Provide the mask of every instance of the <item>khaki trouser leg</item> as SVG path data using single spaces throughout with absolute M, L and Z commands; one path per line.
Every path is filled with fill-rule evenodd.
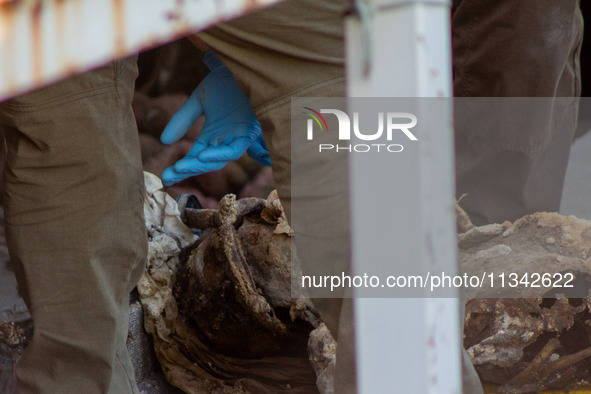
M 454 92 L 459 97 L 560 97 L 555 100 L 532 100 L 517 111 L 512 103 L 499 107 L 491 113 L 491 100 L 471 100 L 470 111 L 459 111 L 456 115 L 456 161 L 457 195 L 467 194 L 461 204 L 476 225 L 513 219 L 538 211 L 555 211 L 559 209 L 562 190 L 578 109 L 578 100 L 567 98 L 580 96 L 579 54 L 582 37 L 582 19 L 577 0 L 544 1 L 532 0 L 455 0 L 453 15 Z
M 15 367 L 18 393 L 138 393 L 131 363 L 126 347 L 129 293 L 142 273 L 147 249 L 142 203 L 144 192 L 138 137 L 130 104 L 137 70 L 134 59 L 127 59 L 0 104 L 0 118 L 6 129 L 7 157 L 5 202 L 7 241 L 20 288 L 34 320 L 34 335 L 31 343 Z

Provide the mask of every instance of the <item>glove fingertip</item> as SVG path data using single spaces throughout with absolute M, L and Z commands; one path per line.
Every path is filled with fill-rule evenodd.
M 271 161 L 268 152 L 262 151 L 261 151 L 256 154 L 250 157 L 260 164 L 264 166 L 271 166 Z
M 164 144 L 169 145 L 176 142 L 182 138 L 186 134 L 186 130 L 183 132 L 179 132 L 180 129 L 175 121 L 174 117 L 169 122 L 162 132 L 160 136 L 160 141 Z
M 162 182 L 164 186 L 171 186 L 177 182 L 178 182 L 177 178 L 176 173 L 172 167 L 169 167 L 163 171 L 161 176 Z
M 163 132 L 160 137 L 160 142 L 167 145 L 171 144 L 175 142 L 176 142 L 174 138 L 167 133 Z

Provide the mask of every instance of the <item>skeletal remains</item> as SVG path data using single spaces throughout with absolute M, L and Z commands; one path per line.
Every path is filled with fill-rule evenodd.
M 486 270 L 496 276 L 514 274 L 518 279 L 516 288 L 491 290 L 483 289 L 475 292 L 466 304 L 464 344 L 482 380 L 497 385 L 500 393 L 527 393 L 550 389 L 570 389 L 591 379 L 591 287 L 591 222 L 571 216 L 566 217 L 555 213 L 537 213 L 525 216 L 515 221 L 478 227 L 473 227 L 463 212 L 457 208 L 459 261 L 462 271 L 473 274 Z M 553 281 L 529 281 L 534 273 L 563 274 L 574 273 L 574 288 L 554 287 Z M 504 296 L 513 298 L 484 298 Z
M 290 231 L 275 193 L 267 199 L 236 199 L 230 195 L 222 199 L 219 210 L 184 210 L 186 223 L 203 231 L 199 239 L 182 223 L 175 203 L 163 192 L 158 179 L 147 175 L 146 223 L 150 239 L 149 265 L 138 287 L 145 312 L 145 327 L 152 335 L 157 356 L 169 381 L 189 393 L 259 393 L 288 391 L 294 393 L 331 392 L 331 372 L 334 368 L 336 344 L 304 295 L 291 296 L 290 289 L 291 266 L 290 261 Z M 591 296 L 562 294 L 545 286 L 537 287 L 512 288 L 511 298 L 493 298 L 502 295 L 483 290 L 466 301 L 464 344 L 483 381 L 496 385 L 502 393 L 527 393 L 553 388 L 570 388 L 582 382 L 591 372 Z M 458 207 L 458 236 L 459 260 L 462 271 L 473 274 L 485 269 L 495 275 L 513 272 L 574 272 L 577 282 L 587 288 L 586 280 L 591 277 L 591 221 L 547 213 L 530 214 L 512 223 L 475 227 Z
M 238 200 L 231 194 L 220 200 L 220 210 L 183 208 L 183 218 L 190 227 L 204 231 L 198 239 L 180 221 L 176 203 L 158 189 L 162 187 L 157 178 L 146 175 L 148 198 L 145 205 L 146 219 L 150 242 L 148 267 L 138 287 L 145 314 L 145 328 L 153 335 L 156 353 L 169 382 L 189 393 L 258 393 L 273 392 L 308 393 L 317 391 L 318 386 L 322 392 L 331 392 L 331 372 L 334 367 L 336 347 L 334 340 L 305 296 L 291 295 L 291 232 L 275 192 L 267 200 L 252 198 Z

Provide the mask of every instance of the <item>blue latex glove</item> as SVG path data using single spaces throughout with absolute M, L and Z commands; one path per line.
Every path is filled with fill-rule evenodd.
M 200 115 L 204 114 L 206 118 L 203 130 L 187 155 L 162 173 L 163 185 L 168 186 L 187 178 L 223 168 L 228 162 L 239 159 L 248 148 L 248 155 L 262 165 L 271 165 L 269 155 L 262 137 L 260 125 L 255 116 L 248 99 L 239 89 L 232 74 L 211 51 L 205 54 L 204 63 L 212 70 L 202 81 L 179 111 L 173 116 L 160 137 L 163 143 L 170 144 L 181 139 Z
M 247 153 L 249 157 L 256 161 L 260 164 L 266 166 L 271 166 L 271 162 L 268 150 L 266 146 L 265 142 L 261 133 L 252 143 L 247 150 Z

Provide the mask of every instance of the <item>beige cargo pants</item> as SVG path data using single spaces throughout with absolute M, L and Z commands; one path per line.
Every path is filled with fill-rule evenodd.
M 580 95 L 579 55 L 582 41 L 583 23 L 578 0 L 539 1 L 535 0 L 454 0 L 453 18 L 454 94 L 458 97 L 504 97 L 555 98 L 548 99 L 515 100 L 506 105 L 495 105 L 496 111 L 491 113 L 492 101 L 485 99 L 471 100 L 470 113 L 456 113 L 456 172 L 458 197 L 467 194 L 461 203 L 476 224 L 499 223 L 539 211 L 559 211 L 562 189 L 578 112 L 578 100 L 572 98 Z M 513 104 L 521 107 L 514 112 Z
M 137 75 L 136 60 L 132 59 L 113 62 L 109 65 L 0 104 L 0 121 L 5 129 L 7 152 L 5 211 L 7 240 L 19 287 L 34 320 L 34 335 L 31 343 L 16 365 L 13 391 L 20 393 L 138 393 L 127 348 L 129 294 L 142 273 L 147 249 L 147 241 L 143 216 L 143 179 L 137 131 L 131 107 L 135 79 Z

